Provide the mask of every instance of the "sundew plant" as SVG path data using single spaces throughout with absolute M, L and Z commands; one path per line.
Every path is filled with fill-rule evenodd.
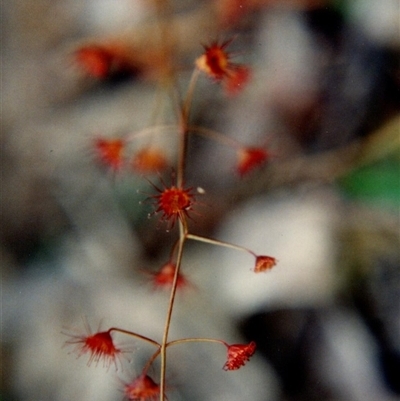
M 118 343 L 113 337 L 117 334 L 148 343 L 153 349 L 143 366 L 138 367 L 140 373 L 128 381 L 121 381 L 123 396 L 129 401 L 172 400 L 172 396 L 168 396 L 169 387 L 166 378 L 168 363 L 168 350 L 186 343 L 208 343 L 225 348 L 227 357 L 221 362 L 221 366 L 227 373 L 244 367 L 256 351 L 256 342 L 233 344 L 218 338 L 170 338 L 169 332 L 174 316 L 174 306 L 177 301 L 176 293 L 191 284 L 182 261 L 186 244 L 192 240 L 211 246 L 229 247 L 232 252 L 245 252 L 253 258 L 253 274 L 266 273 L 278 263 L 274 256 L 268 255 L 268 248 L 262 255 L 238 244 L 224 242 L 223 238 L 210 238 L 196 233 L 196 221 L 202 213 L 198 209 L 201 197 L 207 188 L 186 185 L 187 162 L 191 136 L 197 135 L 231 148 L 236 152 L 236 167 L 237 179 L 250 179 L 254 170 L 262 168 L 269 160 L 271 152 L 262 145 L 241 143 L 220 132 L 192 123 L 191 118 L 192 103 L 196 96 L 196 87 L 200 79 L 208 79 L 214 82 L 213 90 L 222 92 L 227 102 L 234 96 L 240 96 L 241 91 L 252 78 L 251 65 L 236 62 L 236 54 L 230 51 L 234 36 L 227 39 L 215 38 L 208 43 L 198 43 L 198 56 L 192 61 L 192 75 L 186 84 L 178 83 L 173 62 L 163 65 L 163 87 L 170 94 L 169 98 L 176 113 L 176 122 L 152 126 L 123 137 L 109 137 L 98 135 L 92 143 L 93 150 L 99 163 L 111 172 L 113 179 L 122 171 L 140 175 L 148 184 L 149 190 L 143 196 L 143 203 L 151 203 L 153 210 L 148 218 L 160 220 L 157 229 L 167 231 L 169 235 L 174 236 L 168 259 L 152 277 L 153 285 L 170 291 L 164 325 L 160 330 L 160 339 L 150 338 L 127 327 L 111 327 L 93 332 L 86 322 L 83 334 L 67 334 L 66 344 L 80 357 L 87 358 L 88 366 L 99 365 L 110 371 L 122 372 L 124 364 L 133 363 L 136 367 L 135 352 Z M 128 49 L 114 43 L 99 43 L 91 42 L 76 48 L 72 56 L 77 66 L 90 79 L 105 80 L 116 74 L 135 74 Z M 167 135 L 177 138 L 173 143 L 177 143 L 176 160 L 171 161 L 164 149 L 151 142 L 145 146 L 136 146 L 136 139 L 154 135 Z M 159 27 L 164 34 L 164 51 L 168 52 L 171 37 L 168 33 L 168 24 L 161 22 Z

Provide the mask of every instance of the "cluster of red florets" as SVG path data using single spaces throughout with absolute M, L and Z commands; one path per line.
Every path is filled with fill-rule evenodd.
M 118 172 L 125 168 L 140 174 L 147 174 L 160 173 L 168 167 L 168 159 L 164 151 L 154 146 L 147 146 L 135 152 L 131 158 L 126 156 L 128 143 L 124 139 L 99 137 L 95 141 L 95 150 L 100 162 L 114 172 Z M 204 73 L 215 81 L 221 83 L 228 94 L 235 95 L 243 89 L 250 79 L 250 68 L 244 65 L 231 62 L 232 54 L 226 50 L 231 40 L 219 44 L 216 42 L 209 46 L 204 46 L 204 53 L 196 59 L 195 64 L 198 70 Z M 125 59 L 123 51 L 117 47 L 105 46 L 85 46 L 76 52 L 76 60 L 88 74 L 100 79 L 107 77 L 113 69 L 127 68 L 129 64 Z M 262 147 L 243 147 L 238 148 L 236 169 L 239 176 L 244 176 L 266 163 L 270 158 L 269 152 Z

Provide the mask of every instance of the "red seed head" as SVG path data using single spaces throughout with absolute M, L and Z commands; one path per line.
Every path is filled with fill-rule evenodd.
M 227 52 L 225 48 L 230 44 L 232 40 L 229 40 L 221 44 L 215 42 L 210 46 L 204 46 L 205 51 L 201 56 L 196 59 L 195 64 L 198 69 L 203 72 L 216 81 L 222 81 L 228 94 L 236 94 L 248 80 L 250 75 L 250 71 L 248 67 L 233 63 L 230 61 L 231 57 L 231 53 Z
M 254 353 L 256 348 L 256 343 L 253 341 L 248 344 L 239 344 L 227 345 L 227 360 L 223 368 L 225 370 L 236 370 L 245 365 L 246 363 Z
M 162 220 L 170 220 L 172 227 L 178 218 L 182 220 L 189 214 L 188 213 L 192 208 L 194 201 L 194 196 L 191 192 L 191 188 L 185 189 L 181 187 L 172 186 L 168 188 L 164 188 L 164 190 L 156 189 L 161 193 L 153 197 L 157 200 L 157 206 L 156 213 L 162 212 Z
M 226 52 L 225 47 L 231 42 L 229 41 L 220 45 L 216 42 L 209 46 L 204 46 L 205 51 L 202 56 L 198 57 L 195 63 L 198 69 L 202 71 L 214 79 L 219 80 L 223 79 L 227 74 L 230 67 L 230 63 L 229 60 L 230 56 L 228 52 Z
M 142 374 L 130 383 L 126 384 L 124 390 L 125 395 L 129 401 L 154 401 L 158 400 L 160 393 L 160 386 L 155 383 L 148 375 Z
M 256 257 L 256 261 L 254 269 L 254 272 L 259 273 L 259 272 L 263 272 L 271 269 L 277 264 L 277 260 L 273 257 L 261 255 Z
M 110 333 L 110 331 L 104 331 L 93 334 L 85 335 L 71 335 L 71 340 L 66 341 L 66 344 L 76 345 L 75 349 L 78 353 L 78 357 L 84 354 L 89 354 L 88 366 L 95 362 L 96 366 L 101 359 L 104 365 L 108 369 L 113 363 L 117 371 L 118 367 L 117 362 L 123 351 L 115 346 L 114 342 Z

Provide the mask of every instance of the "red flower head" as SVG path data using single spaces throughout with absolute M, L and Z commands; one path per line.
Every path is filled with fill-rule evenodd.
M 245 83 L 249 80 L 250 72 L 249 68 L 245 66 L 230 62 L 231 54 L 224 49 L 230 44 L 232 39 L 221 44 L 215 42 L 210 46 L 204 46 L 205 51 L 195 62 L 197 68 L 217 81 L 222 81 L 228 94 L 234 94 L 240 90 Z
M 192 188 L 185 188 L 176 186 L 166 187 L 164 184 L 164 189 L 161 189 L 152 184 L 159 194 L 151 197 L 157 201 L 157 208 L 155 213 L 162 212 L 162 220 L 169 220 L 172 228 L 177 219 L 184 220 L 188 213 L 192 208 L 194 201 L 194 196 L 192 193 Z
M 174 276 L 176 269 L 176 264 L 169 262 L 162 266 L 161 270 L 153 276 L 153 283 L 156 288 L 163 288 L 172 286 Z M 179 272 L 177 280 L 177 288 L 181 288 L 185 287 L 189 285 L 189 283 L 185 276 Z
M 160 386 L 155 383 L 150 377 L 144 374 L 141 374 L 130 383 L 126 384 L 124 391 L 125 395 L 129 401 L 155 401 L 159 399 L 160 391 Z
M 111 75 L 116 73 L 127 72 L 133 73 L 135 69 L 124 55 L 124 50 L 116 46 L 106 45 L 87 45 L 76 50 L 75 55 L 75 59 L 76 61 L 88 75 L 98 79 L 106 79 Z
M 122 167 L 124 162 L 123 158 L 123 154 L 125 146 L 125 141 L 118 138 L 114 139 L 98 138 L 95 141 L 95 150 L 97 154 L 98 158 L 100 162 L 114 171 L 119 171 Z
M 123 351 L 115 346 L 110 331 L 104 331 L 102 332 L 98 332 L 94 334 L 82 335 L 70 335 L 72 338 L 65 343 L 69 345 L 76 345 L 75 349 L 78 353 L 78 358 L 84 354 L 90 354 L 87 365 L 90 366 L 94 361 L 97 365 L 102 358 L 105 367 L 109 369 L 112 363 L 118 371 L 118 368 L 117 362 Z
M 136 172 L 145 174 L 150 173 L 155 173 L 163 171 L 167 167 L 168 163 L 166 158 L 164 154 L 161 150 L 154 147 L 147 147 L 142 149 L 137 153 L 133 157 L 131 164 L 133 168 Z
M 248 344 L 239 344 L 227 345 L 228 352 L 227 353 L 227 361 L 224 366 L 223 369 L 227 371 L 230 370 L 236 370 L 245 365 L 246 363 L 255 352 L 256 347 L 256 343 L 253 341 Z
M 258 273 L 266 271 L 272 269 L 277 263 L 276 259 L 274 257 L 266 256 L 261 255 L 256 257 L 256 264 L 255 262 L 254 272 Z
M 241 148 L 238 153 L 238 158 L 237 171 L 240 176 L 243 176 L 254 170 L 254 169 L 263 164 L 267 161 L 269 156 L 266 150 L 261 148 L 255 148 L 250 147 L 246 148 Z

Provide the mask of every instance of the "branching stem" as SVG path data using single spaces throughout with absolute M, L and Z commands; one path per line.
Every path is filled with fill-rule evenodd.
M 138 333 L 122 329 L 115 327 L 113 327 L 109 329 L 108 332 L 111 333 L 112 331 L 117 332 L 131 336 L 132 336 L 139 339 L 154 345 L 158 348 L 162 346 L 157 342 L 145 336 L 138 334 Z
M 199 236 L 194 234 L 190 234 L 188 233 L 186 237 L 187 239 L 191 239 L 197 241 L 206 243 L 219 246 L 225 247 L 248 253 L 255 257 L 258 255 L 251 250 L 242 246 L 222 241 L 205 237 Z
M 238 150 L 243 148 L 243 144 L 240 143 L 240 142 L 233 138 L 227 136 L 217 131 L 207 128 L 199 126 L 189 126 L 188 129 L 194 133 L 196 133 L 204 137 L 212 139 L 224 145 Z
M 192 342 L 198 342 L 196 343 L 204 342 L 208 342 L 222 344 L 226 346 L 226 347 L 230 346 L 224 341 L 219 339 L 207 338 L 183 338 L 185 339 L 180 339 L 172 341 L 167 344 L 168 347 L 175 345 Z

